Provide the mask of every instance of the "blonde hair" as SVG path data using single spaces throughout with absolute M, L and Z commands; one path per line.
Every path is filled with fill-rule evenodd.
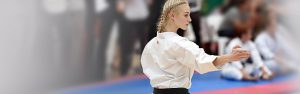
M 167 23 L 166 23 L 168 19 L 168 15 L 170 12 L 171 11 L 176 7 L 183 4 L 188 4 L 188 1 L 186 0 L 167 0 L 164 5 L 163 8 L 162 13 L 161 11 L 161 15 L 157 24 L 157 32 L 162 33 L 160 32 L 165 32 L 165 27 Z

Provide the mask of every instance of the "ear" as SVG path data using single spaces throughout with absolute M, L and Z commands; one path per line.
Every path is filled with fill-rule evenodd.
M 172 11 L 171 13 L 170 11 L 169 16 L 172 21 L 174 21 L 175 17 L 174 13 Z

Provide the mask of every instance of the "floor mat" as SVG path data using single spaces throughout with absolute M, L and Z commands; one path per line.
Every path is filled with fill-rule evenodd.
M 241 92 L 262 91 L 262 90 L 266 92 L 253 92 L 251 93 L 261 94 L 265 94 L 274 92 L 278 93 L 279 92 L 287 92 L 292 91 L 291 89 L 287 88 L 288 89 L 283 88 L 283 87 L 285 87 L 287 83 L 284 82 L 289 81 L 290 77 L 286 76 L 277 77 L 272 80 L 267 81 L 263 80 L 255 81 L 257 82 L 249 81 L 241 81 L 229 80 L 220 78 L 220 72 L 209 72 L 211 73 L 201 74 L 195 74 L 192 80 L 192 87 L 189 91 L 193 94 L 218 94 L 223 93 L 230 94 L 234 94 L 234 92 Z M 57 94 L 151 94 L 152 92 L 152 88 L 149 83 L 150 83 L 148 78 L 147 77 L 143 75 L 138 75 L 140 76 L 135 76 L 120 80 L 116 80 L 108 82 L 91 85 L 83 86 L 76 88 L 65 90 L 58 92 L 54 93 Z M 281 90 L 278 88 L 282 88 L 284 89 Z M 273 91 L 275 90 L 273 89 L 277 90 L 279 91 Z M 247 94 L 251 94 L 249 93 L 244 93 Z

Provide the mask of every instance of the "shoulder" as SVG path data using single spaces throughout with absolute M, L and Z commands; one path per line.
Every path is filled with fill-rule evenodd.
M 254 42 L 254 43 L 259 45 L 264 44 L 269 41 L 274 39 L 265 31 L 264 31 L 260 33 L 256 38 Z
M 235 38 L 231 40 L 228 45 L 229 46 L 241 45 L 241 42 L 239 38 Z
M 237 45 L 238 45 L 242 46 L 239 38 L 235 38 L 231 40 L 230 41 L 226 47 L 225 50 L 226 48 L 226 53 L 227 53 L 231 52 L 232 48 Z
M 177 37 L 175 41 L 174 39 L 173 45 L 170 47 L 174 49 L 172 50 L 179 51 L 186 51 L 191 53 L 195 53 L 199 52 L 200 49 L 198 45 L 191 41 L 186 38 L 182 37 L 178 37 L 178 39 Z
M 247 42 L 248 46 L 251 48 L 256 48 L 256 44 L 252 41 L 251 40 Z
M 183 47 L 187 46 L 191 46 L 195 44 L 194 43 L 188 39 L 184 37 L 179 36 L 175 36 L 172 40 L 172 43 L 179 46 L 185 46 Z
M 257 40 L 263 39 L 267 37 L 267 35 L 266 31 L 261 31 L 263 32 L 259 33 L 256 39 Z
M 149 48 L 153 48 L 151 47 L 153 46 L 156 39 L 156 37 L 153 38 L 145 45 L 144 50 L 145 51 L 149 49 Z

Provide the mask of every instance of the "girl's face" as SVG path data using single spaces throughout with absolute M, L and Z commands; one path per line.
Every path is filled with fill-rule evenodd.
M 190 22 L 191 22 L 190 13 L 190 8 L 188 4 L 182 4 L 184 5 L 180 5 L 176 8 L 175 8 L 173 13 L 171 13 L 171 20 L 173 20 L 173 21 L 177 27 L 183 29 L 183 30 L 187 30 L 187 28 Z

